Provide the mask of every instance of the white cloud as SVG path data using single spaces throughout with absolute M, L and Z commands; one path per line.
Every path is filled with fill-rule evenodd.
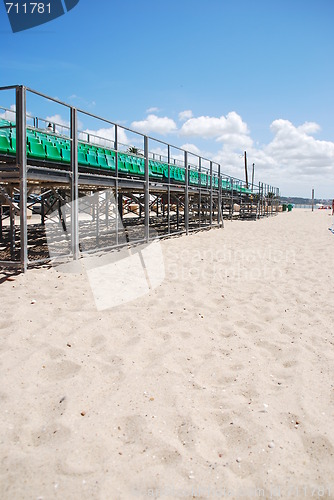
M 225 116 L 218 117 L 202 116 L 188 119 L 182 126 L 180 131 L 181 135 L 190 136 L 199 136 L 207 138 L 215 138 L 218 140 L 222 140 L 225 135 L 237 134 L 246 135 L 249 133 L 247 125 L 236 112 L 232 111 Z
M 253 141 L 250 136 L 247 125 L 237 113 L 233 111 L 224 116 L 218 117 L 203 116 L 190 118 L 183 124 L 180 130 L 180 134 L 184 136 L 200 137 L 207 139 L 214 139 L 219 142 L 223 143 L 225 148 L 236 149 L 242 151 L 253 146 Z
M 310 134 L 318 131 L 320 128 L 317 124 L 308 122 L 298 127 L 295 126 L 288 120 L 279 119 L 272 122 L 270 128 L 274 134 L 274 138 L 268 145 L 263 148 L 264 152 L 274 159 L 278 164 L 290 166 L 291 170 L 303 175 L 307 175 L 317 169 L 319 173 L 322 171 L 332 170 L 334 163 L 334 143 L 329 141 L 320 140 L 316 139 Z
M 299 131 L 304 132 L 307 134 L 310 134 L 315 133 L 321 130 L 321 128 L 317 123 L 313 122 L 305 122 L 305 123 L 299 126 L 298 129 Z
M 54 114 L 56 115 L 48 116 L 45 118 L 46 122 L 50 122 L 50 123 L 58 125 L 61 127 L 65 127 L 69 128 L 70 126 L 70 121 L 68 120 L 63 119 L 60 114 Z
M 193 114 L 191 110 L 185 110 L 181 112 L 180 112 L 178 116 L 180 121 L 184 121 L 189 119 L 193 117 Z
M 89 129 L 85 129 L 84 131 L 79 134 L 79 139 L 83 141 L 87 141 L 89 135 L 89 141 L 107 147 L 111 148 L 115 147 L 113 143 L 115 139 L 115 131 L 114 126 L 110 128 L 103 128 L 96 130 Z M 129 143 L 128 139 L 125 132 L 122 128 L 118 127 L 118 143 L 124 145 L 128 145 Z
M 156 113 L 160 111 L 161 110 L 157 107 L 151 107 L 147 109 L 146 112 L 147 114 Z
M 16 106 L 17 105 L 13 104 L 10 106 L 10 110 L 6 110 L 2 113 L 0 113 L 0 118 L 10 121 L 15 122 L 16 120 Z
M 131 127 L 132 128 L 137 131 L 145 134 L 154 133 L 165 135 L 169 133 L 174 132 L 177 128 L 177 127 L 173 119 L 166 117 L 159 117 L 153 114 L 149 114 L 145 120 L 132 122 Z
M 186 143 L 181 146 L 181 148 L 188 152 L 193 153 L 196 155 L 200 155 L 202 154 L 199 148 L 195 145 L 190 143 Z

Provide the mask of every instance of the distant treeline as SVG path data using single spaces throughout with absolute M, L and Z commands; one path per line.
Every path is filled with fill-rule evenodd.
M 283 197 L 281 196 L 280 198 L 282 202 L 286 203 L 286 204 L 290 203 L 304 205 L 311 205 L 312 203 L 312 199 L 308 198 L 296 197 Z M 314 203 L 317 204 L 317 203 L 322 204 L 331 204 L 331 200 L 325 199 L 314 199 Z

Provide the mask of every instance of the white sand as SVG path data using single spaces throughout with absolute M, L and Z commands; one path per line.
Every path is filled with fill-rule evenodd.
M 96 499 L 161 498 L 216 498 L 220 497 L 239 498 L 255 497 L 255 488 L 264 488 L 264 498 L 329 498 L 334 496 L 334 286 L 334 235 L 327 230 L 332 220 L 328 212 L 296 210 L 256 222 L 227 221 L 224 228 L 161 241 L 165 262 L 166 277 L 162 284 L 148 295 L 114 309 L 97 312 L 87 277 L 61 273 L 54 269 L 34 270 L 1 283 L 1 347 L 0 428 L 1 436 L 0 499 Z

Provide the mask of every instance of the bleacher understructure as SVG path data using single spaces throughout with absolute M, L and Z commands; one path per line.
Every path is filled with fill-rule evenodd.
M 16 111 L 4 109 L 0 123 L 0 265 L 25 269 L 30 265 L 35 265 L 56 256 L 78 259 L 82 253 L 116 248 L 124 245 L 146 243 L 153 239 L 213 227 L 222 227 L 224 218 L 256 218 L 276 214 L 279 201 L 279 190 L 263 183 L 256 185 L 223 174 L 219 164 L 156 139 L 141 134 L 20 85 L 0 88 L 0 98 L 3 92 L 15 94 Z M 27 94 L 41 99 L 47 116 L 49 102 L 64 107 L 70 116 L 69 127 L 27 114 Z M 108 137 L 78 131 L 78 116 L 96 120 L 111 132 Z M 118 140 L 122 133 L 136 134 L 135 144 L 123 144 Z M 50 251 L 52 243 L 57 252 Z

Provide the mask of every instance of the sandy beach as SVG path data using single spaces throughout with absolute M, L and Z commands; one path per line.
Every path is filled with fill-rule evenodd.
M 1 403 L 0 422 L 1 442 L 0 499 L 29 499 L 234 498 L 330 498 L 334 496 L 334 236 L 328 229 L 332 222 L 330 211 L 297 210 L 257 221 L 225 221 L 225 227 L 160 241 L 166 277 L 158 287 L 140 298 L 114 308 L 97 310 L 87 275 L 68 273 L 54 267 L 29 270 L 25 275 L 0 275 L 1 317 L 0 321 Z

